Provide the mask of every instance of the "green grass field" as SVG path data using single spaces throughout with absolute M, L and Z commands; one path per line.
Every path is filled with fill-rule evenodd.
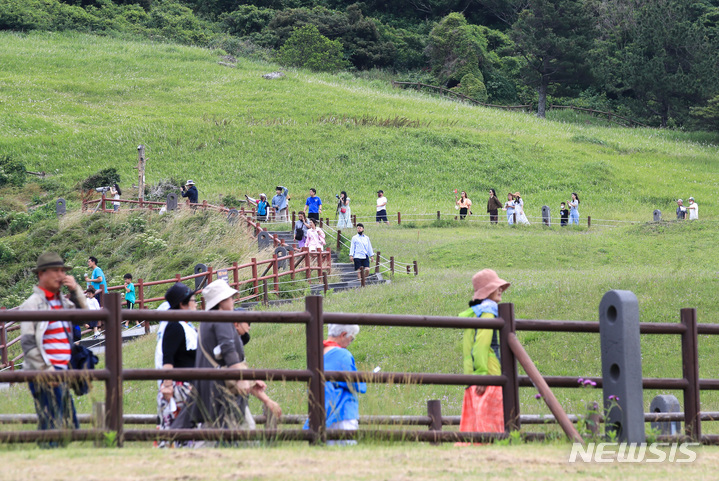
M 657 207 L 671 220 L 677 197 L 694 196 L 701 207 L 700 221 L 626 224 L 613 228 L 510 227 L 448 222 L 367 228 L 375 248 L 404 262 L 419 261 L 419 277 L 395 276 L 391 285 L 326 296 L 326 311 L 440 315 L 452 316 L 464 310 L 471 295 L 470 276 L 480 268 L 491 267 L 513 284 L 503 299 L 515 304 L 517 318 L 539 319 L 596 320 L 600 297 L 610 289 L 631 289 L 638 297 L 642 322 L 678 322 L 681 307 L 697 307 L 700 322 L 719 323 L 716 299 L 719 259 L 715 248 L 717 231 L 717 136 L 713 134 L 595 126 L 564 114 L 546 122 L 525 114 L 472 107 L 408 91 L 394 90 L 386 82 L 289 70 L 282 80 L 268 81 L 260 76 L 279 67 L 240 59 L 235 69 L 217 65 L 220 52 L 162 44 L 132 42 L 75 34 L 16 34 L 0 32 L 0 151 L 24 162 L 28 169 L 50 172 L 54 194 L 67 196 L 70 209 L 78 210 L 76 183 L 101 169 L 115 166 L 121 173 L 128 199 L 133 196 L 137 144 L 147 146 L 149 184 L 168 177 L 195 179 L 203 199 L 216 203 L 220 194 L 271 193 L 275 184 L 286 184 L 294 196 L 290 209 L 299 210 L 307 189 L 314 186 L 325 200 L 345 189 L 353 200 L 353 214 L 372 216 L 376 189 L 383 188 L 389 197 L 389 214 L 453 213 L 454 189 L 467 190 L 482 213 L 487 188 L 523 193 L 528 214 L 536 217 L 545 203 L 554 209 L 574 191 L 580 193 L 582 218 L 648 221 Z M 118 279 L 126 269 L 136 269 L 146 277 L 190 273 L 195 262 L 230 262 L 251 256 L 250 241 L 228 232 L 212 219 L 172 218 L 147 220 L 145 233 L 168 244 L 168 252 L 148 250 L 129 226 L 133 215 L 108 219 L 75 215 L 62 223 L 50 220 L 3 241 L 22 254 L 23 247 L 60 249 L 77 263 L 99 250 L 113 268 L 107 274 Z M 461 373 L 461 332 L 448 329 L 413 329 L 365 327 L 351 348 L 361 369 L 386 371 Z M 598 335 L 522 332 L 519 337 L 542 373 L 549 375 L 600 375 Z M 361 400 L 361 414 L 424 414 L 427 399 L 441 399 L 444 415 L 460 414 L 462 387 L 376 385 Z M 305 358 L 302 327 L 256 324 L 247 351 L 251 366 L 270 368 L 304 368 Z M 644 336 L 641 342 L 645 377 L 680 377 L 680 344 L 678 336 Z M 129 382 L 125 388 L 125 413 L 153 413 L 156 392 L 151 382 Z M 288 414 L 306 413 L 305 386 L 274 381 L 269 390 Z M 557 396 L 568 412 L 582 413 L 587 403 L 602 398 L 597 389 L 557 390 Z M 123 353 L 125 367 L 152 367 L 153 336 L 127 346 Z M 0 392 L 1 413 L 34 411 L 25 385 Z M 701 335 L 699 347 L 701 378 L 719 377 L 716 364 L 719 342 Z M 31 280 L 18 261 L 7 294 L 16 301 L 25 297 Z M 368 126 L 345 120 L 366 117 L 384 120 L 402 117 L 419 123 L 416 127 Z M 1 205 L 22 208 L 31 195 L 8 188 L 0 190 Z M 520 390 L 523 413 L 547 413 L 530 388 Z M 78 403 L 80 411 L 89 413 L 92 402 L 105 399 L 101 384 Z M 702 411 L 719 411 L 719 398 L 712 392 L 702 393 Z M 187 251 L 197 230 L 209 240 Z M 704 433 L 719 432 L 711 423 L 704 423 Z M 647 409 L 655 391 L 644 392 Z M 613 475 L 605 471 L 572 476 Z M 552 460 L 547 470 L 562 471 Z M 283 309 L 302 309 L 300 302 Z

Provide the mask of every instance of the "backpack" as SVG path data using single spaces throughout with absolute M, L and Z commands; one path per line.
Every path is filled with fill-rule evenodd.
M 300 227 L 295 229 L 295 237 L 294 235 L 295 240 L 300 241 L 304 238 L 304 232 L 303 228 Z

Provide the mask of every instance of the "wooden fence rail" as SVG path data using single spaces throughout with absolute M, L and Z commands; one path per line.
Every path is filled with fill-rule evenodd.
M 107 323 L 106 369 L 91 371 L 50 372 L 30 371 L 0 372 L 0 382 L 26 382 L 33 379 L 58 380 L 85 377 L 104 382 L 106 386 L 105 423 L 102 429 L 75 430 L 70 433 L 58 431 L 20 431 L 0 432 L 0 442 L 26 442 L 56 439 L 95 439 L 113 431 L 120 447 L 125 441 L 201 439 L 205 440 L 274 439 L 304 440 L 314 444 L 328 440 L 372 436 L 378 439 L 399 439 L 438 442 L 463 441 L 488 441 L 507 438 L 510 432 L 521 429 L 521 413 L 518 388 L 536 385 L 537 379 L 517 375 L 518 349 L 511 346 L 517 343 L 514 333 L 518 330 L 577 332 L 598 332 L 599 324 L 594 322 L 526 320 L 515 319 L 513 304 L 499 304 L 500 317 L 495 319 L 371 314 L 323 313 L 322 297 L 306 297 L 304 312 L 202 311 L 189 312 L 122 310 L 120 294 L 107 295 L 105 307 L 98 311 L 0 311 L 0 322 L 11 320 L 20 321 L 64 319 L 73 321 L 102 320 Z M 123 383 L 127 380 L 156 380 L 168 378 L 179 380 L 206 379 L 241 379 L 284 380 L 308 383 L 309 430 L 274 429 L 249 431 L 212 429 L 190 430 L 126 430 L 123 409 Z M 254 369 L 175 369 L 123 369 L 120 327 L 124 320 L 181 320 L 197 322 L 241 322 L 296 323 L 306 325 L 306 368 L 295 370 Z M 397 383 L 459 385 L 499 385 L 503 390 L 505 433 L 467 433 L 441 432 L 441 414 L 433 411 L 430 431 L 391 430 L 350 432 L 326 429 L 324 405 L 324 380 L 361 381 L 373 383 Z M 496 376 L 480 376 L 456 374 L 386 372 L 382 373 L 325 371 L 323 361 L 323 327 L 325 323 L 442 328 L 479 328 L 500 330 L 502 375 Z M 684 391 L 684 419 L 686 423 L 686 436 L 661 439 L 690 439 L 710 443 L 719 443 L 719 436 L 701 436 L 701 422 L 708 414 L 699 412 L 699 397 L 701 389 L 719 389 L 719 379 L 699 379 L 697 353 L 698 334 L 719 334 L 719 324 L 697 325 L 695 309 L 681 309 L 681 323 L 642 323 L 639 331 L 645 334 L 677 334 L 682 336 L 682 362 L 685 374 L 679 379 L 652 378 L 643 380 L 644 387 L 652 389 L 680 389 Z M 545 377 L 545 389 L 552 387 L 580 388 L 579 376 Z M 541 438 L 544 434 L 522 433 L 526 439 Z

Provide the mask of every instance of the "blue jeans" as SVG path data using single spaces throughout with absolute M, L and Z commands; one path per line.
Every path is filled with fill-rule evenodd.
M 29 382 L 29 388 L 33 396 L 36 412 L 38 416 L 38 429 L 43 430 L 70 429 L 79 429 L 79 424 L 77 418 L 72 396 L 67 384 L 61 383 L 54 387 L 46 382 Z
M 570 216 L 569 223 L 578 225 L 579 223 L 579 217 L 578 210 L 574 209 L 573 209 L 571 210 L 570 211 Z

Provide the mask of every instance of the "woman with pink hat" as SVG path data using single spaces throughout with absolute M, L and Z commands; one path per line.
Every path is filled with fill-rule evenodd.
M 469 432 L 504 432 L 504 420 L 502 390 L 501 386 L 468 386 L 465 391 L 460 422 L 460 431 Z M 486 375 L 502 375 L 499 360 L 499 331 L 490 329 L 466 329 L 463 338 L 463 365 L 465 374 Z M 485 269 L 476 273 L 472 279 L 474 294 L 467 310 L 458 315 L 462 317 L 496 318 L 498 314 L 498 304 L 502 299 L 502 294 L 511 284 L 502 279 L 492 269 Z

